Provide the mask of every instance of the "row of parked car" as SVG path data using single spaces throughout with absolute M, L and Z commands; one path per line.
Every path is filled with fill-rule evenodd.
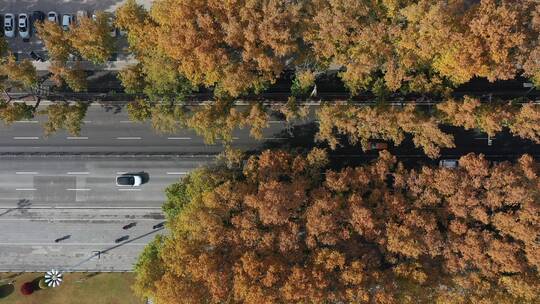
M 72 14 L 63 14 L 62 16 L 54 11 L 50 11 L 47 15 L 40 11 L 35 11 L 31 14 L 23 13 L 19 14 L 16 19 L 15 15 L 10 13 L 3 15 L 3 32 L 5 37 L 12 38 L 16 36 L 15 31 L 18 28 L 19 36 L 24 39 L 28 39 L 33 31 L 35 32 L 35 23 L 45 21 L 45 17 L 49 21 L 60 24 L 65 31 L 68 31 L 77 18 L 81 18 L 90 17 L 87 11 L 81 10 L 74 15 Z M 117 34 L 117 30 L 113 25 L 112 15 L 109 19 L 109 23 L 111 26 L 111 30 L 110 35 L 115 38 Z M 96 20 L 97 16 L 92 13 L 91 19 Z

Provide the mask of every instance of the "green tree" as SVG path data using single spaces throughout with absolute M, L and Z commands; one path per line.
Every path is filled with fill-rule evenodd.
M 174 104 L 165 104 L 161 103 L 154 106 L 151 110 L 151 121 L 153 129 L 159 133 L 166 134 L 172 134 L 176 132 L 180 129 L 184 127 L 186 123 L 186 112 L 184 107 L 180 105 Z
M 35 107 L 26 104 L 21 102 L 6 102 L 2 100 L 0 102 L 0 117 L 4 122 L 8 126 L 17 121 L 22 120 L 28 120 L 33 118 L 34 116 Z
M 138 99 L 127 104 L 127 110 L 130 121 L 140 122 L 144 122 L 152 117 L 152 108 L 154 104 L 147 100 L 143 99 Z
M 66 102 L 49 105 L 46 109 L 39 113 L 47 115 L 47 120 L 44 125 L 45 136 L 47 136 L 60 130 L 65 129 L 70 134 L 76 136 L 80 134 L 82 124 L 88 107 L 88 103 L 80 103 L 70 104 Z
M 10 56 L 6 57 L 0 65 L 0 77 L 5 77 L 9 87 L 15 87 L 28 89 L 33 87 L 37 85 L 38 81 L 37 71 L 32 62 L 26 59 L 19 62 L 16 61 L 14 56 Z
M 118 76 L 124 88 L 126 93 L 133 94 L 141 94 L 146 86 L 144 79 L 144 75 L 142 73 L 141 66 L 140 64 L 136 64 L 123 69 L 119 72 Z

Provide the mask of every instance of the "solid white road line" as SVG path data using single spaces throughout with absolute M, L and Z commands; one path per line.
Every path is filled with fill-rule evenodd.
M 19 171 L 15 173 L 18 175 L 36 175 L 39 173 L 37 172 L 33 172 L 23 171 Z
M 36 191 L 36 189 L 34 188 L 16 188 L 17 191 Z
M 238 137 L 232 137 L 233 140 L 237 140 L 241 138 Z
M 89 172 L 67 172 L 68 175 L 85 175 L 89 174 Z
M 120 121 L 120 123 L 133 123 L 133 121 L 127 120 L 124 120 Z
M 13 139 L 18 140 L 36 140 L 40 138 L 38 137 L 13 137 Z
M 126 171 L 120 171 L 115 173 L 118 175 L 126 174 L 128 172 Z
M 131 188 L 123 189 L 121 188 L 117 190 L 122 191 L 141 191 L 141 189 L 137 188 L 133 189 L 135 188 Z
M 82 121 L 86 124 L 87 123 L 92 123 L 92 121 L 88 120 L 86 120 Z
M 67 137 L 68 140 L 86 140 L 89 138 L 87 137 Z
M 187 172 L 166 172 L 166 174 L 171 175 L 186 175 L 189 173 Z
M 115 139 L 122 140 L 140 140 L 143 138 L 139 137 L 118 137 Z
M 189 137 L 169 137 L 166 139 L 171 140 L 190 140 L 193 138 Z
M 65 190 L 70 191 L 89 191 L 92 189 L 86 188 L 68 188 Z
M 16 121 L 16 123 L 39 123 L 39 121 L 35 120 L 29 121 L 31 120 L 19 120 L 21 121 Z
M 269 121 L 270 124 L 273 124 L 284 123 L 287 121 Z

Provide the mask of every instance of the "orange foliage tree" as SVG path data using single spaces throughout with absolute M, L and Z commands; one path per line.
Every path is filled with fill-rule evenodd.
M 468 155 L 460 159 L 460 166 L 456 169 L 423 167 L 411 170 L 406 169 L 385 151 L 373 164 L 325 171 L 325 152 L 318 150 L 305 157 L 281 151 L 266 151 L 247 160 L 242 171 L 220 167 L 201 169 L 167 190 L 168 201 L 165 206 L 170 234 L 156 240 L 146 249 L 137 266 L 136 291 L 161 303 L 407 303 L 432 303 L 477 301 L 482 303 L 509 302 L 536 303 L 540 300 L 539 285 L 540 181 L 538 164 L 529 156 L 522 157 L 517 164 L 503 163 L 492 165 L 481 156 Z

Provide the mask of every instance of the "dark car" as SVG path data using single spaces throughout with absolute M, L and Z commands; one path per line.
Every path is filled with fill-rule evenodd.
M 37 32 L 36 26 L 36 22 L 44 22 L 45 18 L 45 14 L 43 12 L 39 11 L 33 11 L 32 16 L 31 14 L 32 25 L 34 32 Z
M 369 149 L 372 150 L 384 150 L 388 149 L 388 144 L 384 142 L 378 142 L 370 141 L 369 144 Z

